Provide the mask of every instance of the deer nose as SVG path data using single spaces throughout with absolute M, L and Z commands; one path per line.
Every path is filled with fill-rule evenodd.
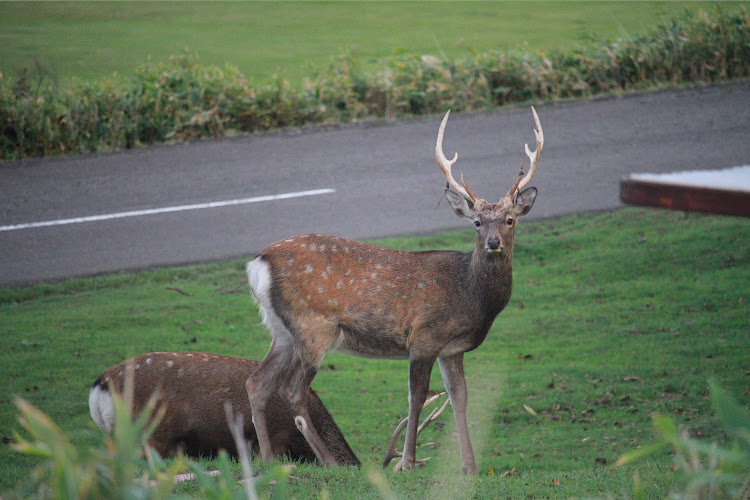
M 495 251 L 502 248 L 501 241 L 499 238 L 491 238 L 487 240 L 487 246 L 490 251 Z

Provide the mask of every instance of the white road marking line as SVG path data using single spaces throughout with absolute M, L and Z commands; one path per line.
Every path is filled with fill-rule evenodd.
M 320 189 L 261 196 L 249 198 L 167 207 L 123 212 L 65 219 L 0 226 L 0 231 L 8 231 L 53 226 L 109 220 L 123 218 L 183 211 L 248 204 L 302 197 L 334 193 L 335 189 L 326 188 Z

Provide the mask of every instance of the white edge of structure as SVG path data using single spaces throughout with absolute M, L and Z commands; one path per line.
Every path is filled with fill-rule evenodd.
M 628 180 L 692 187 L 737 191 L 750 192 L 750 165 L 745 165 L 725 169 L 681 171 L 661 174 L 649 173 L 630 174 Z

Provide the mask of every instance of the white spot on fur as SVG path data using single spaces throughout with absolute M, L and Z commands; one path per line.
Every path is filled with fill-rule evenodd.
M 307 425 L 303 417 L 299 416 L 295 416 L 294 421 L 296 426 L 303 435 L 307 432 Z
M 150 357 L 146 359 L 146 365 L 151 365 L 153 360 L 152 359 L 151 357 Z
M 313 266 L 312 266 L 308 264 L 305 268 L 305 272 L 309 274 L 313 272 L 314 269 Z
M 166 362 L 167 366 L 167 367 L 171 367 L 170 368 L 174 365 L 174 362 L 171 360 L 170 360 Z

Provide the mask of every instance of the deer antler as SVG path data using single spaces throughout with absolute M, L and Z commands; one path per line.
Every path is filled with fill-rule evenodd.
M 439 128 L 436 145 L 435 153 L 438 164 L 445 174 L 449 187 L 457 193 L 473 204 L 477 201 L 478 197 L 474 194 L 462 178 L 461 179 L 463 186 L 458 183 L 452 175 L 451 169 L 458 156 L 456 152 L 452 160 L 447 159 L 443 152 L 442 146 L 444 131 L 451 110 L 447 110 Z
M 402 456 L 402 452 L 398 451 L 397 444 L 399 438 L 408 421 L 408 416 L 398 424 L 392 436 L 390 446 L 381 467 L 386 468 L 391 461 Z M 440 416 L 451 401 L 447 398 L 441 407 L 433 409 L 427 417 L 422 422 L 418 427 L 417 432 L 417 437 L 429 424 Z M 427 399 L 423 405 L 423 409 L 447 393 L 443 392 L 434 395 Z M 394 467 L 394 472 L 401 470 L 401 460 Z M 426 463 L 430 457 L 416 461 L 417 463 L 422 464 Z
M 536 128 L 534 132 L 536 139 L 537 149 L 533 152 L 530 151 L 528 144 L 525 144 L 525 151 L 530 161 L 530 165 L 529 170 L 525 177 L 516 183 L 518 185 L 508 193 L 511 198 L 518 192 L 520 192 L 532 179 L 538 167 L 544 142 L 544 137 L 542 128 L 537 114 L 533 106 L 531 107 L 535 122 Z M 523 173 L 523 165 L 521 171 Z

